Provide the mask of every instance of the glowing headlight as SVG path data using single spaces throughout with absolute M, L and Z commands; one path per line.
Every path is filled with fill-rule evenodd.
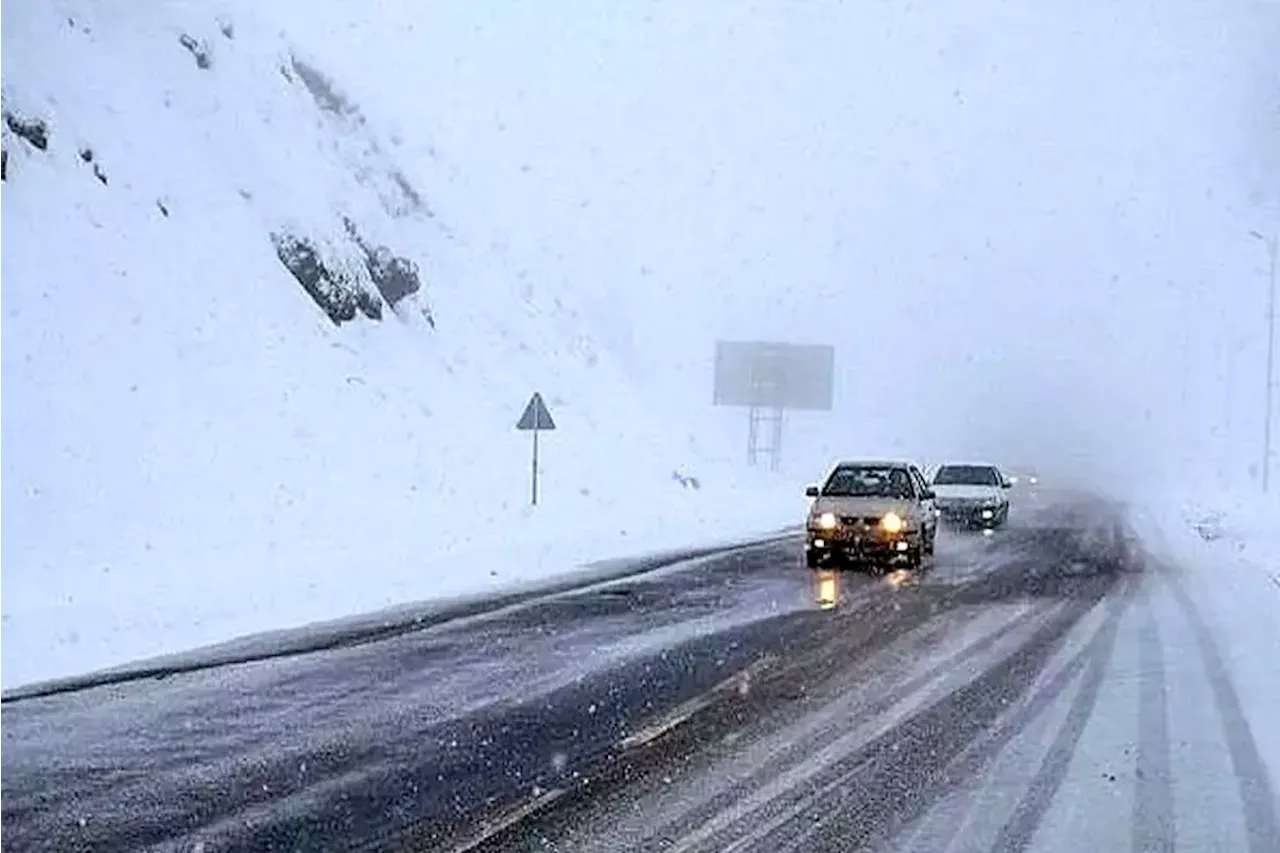
M 905 525 L 903 519 L 897 514 L 893 512 L 888 512 L 881 520 L 881 525 L 886 532 L 893 533 L 897 533 L 901 532 Z
M 835 528 L 837 523 L 836 516 L 830 512 L 824 512 L 818 517 L 817 524 L 818 527 L 825 530 L 830 530 Z

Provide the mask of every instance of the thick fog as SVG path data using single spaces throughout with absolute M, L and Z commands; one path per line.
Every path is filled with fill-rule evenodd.
M 1261 445 L 1267 253 L 1260 238 L 1280 228 L 1280 6 L 1265 2 L 973 3 L 964 4 L 615 2 L 585 10 L 579 4 L 445 4 L 429 12 L 412 3 L 370 24 L 354 3 L 343 20 L 326 10 L 290 27 L 315 45 L 333 44 L 332 32 L 348 32 L 349 51 L 321 57 L 379 119 L 399 116 L 406 147 L 430 147 L 439 163 L 465 163 L 496 252 L 579 283 L 591 292 L 591 315 L 635 376 L 693 412 L 710 403 L 710 358 L 716 338 L 828 343 L 837 347 L 836 408 L 830 415 L 797 417 L 789 440 L 815 453 L 905 452 L 922 457 L 983 456 L 1053 468 L 1102 484 L 1161 476 L 1248 479 Z M 388 63 L 402 70 L 405 87 L 378 87 Z

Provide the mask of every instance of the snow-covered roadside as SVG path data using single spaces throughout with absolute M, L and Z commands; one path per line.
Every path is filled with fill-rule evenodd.
M 592 562 L 775 530 L 804 512 L 798 477 L 747 470 L 739 463 L 741 433 L 710 406 L 712 330 L 703 321 L 746 292 L 736 279 L 675 302 L 665 284 L 629 279 L 608 247 L 609 277 L 581 266 L 576 255 L 589 244 L 571 227 L 550 227 L 566 241 L 541 245 L 511 180 L 494 196 L 476 187 L 495 171 L 495 152 L 520 175 L 542 173 L 541 138 L 511 129 L 451 151 L 434 149 L 434 132 L 503 107 L 488 101 L 505 87 L 463 76 L 409 74 L 396 62 L 374 78 L 328 65 L 374 44 L 313 21 L 299 37 L 289 21 L 313 16 L 316 5 L 282 4 L 263 19 L 261 3 L 178 0 L 132 16 L 97 0 L 27 1 L 5 8 L 5 332 L 3 659 L 0 684 L 9 687 L 400 604 L 505 590 Z M 529 507 L 530 437 L 514 427 L 534 390 L 544 395 L 557 427 L 541 439 L 539 507 Z M 570 210 L 632 198 L 632 177 L 571 201 Z M 410 83 L 409 113 L 354 94 L 363 81 L 378 93 Z M 447 42 L 424 11 L 416 54 Z M 638 315 L 664 319 L 661 336 L 634 338 Z M 344 298 L 358 280 L 366 307 L 344 321 Z M 304 268 L 308 251 L 323 261 L 325 286 Z M 405 277 L 384 294 L 385 289 L 392 266 Z M 676 370 L 655 356 L 670 348 Z M 444 100 L 424 109 L 424 91 Z
M 163 575 L 154 576 L 156 589 L 139 589 L 138 578 L 124 586 L 114 583 L 110 574 L 90 575 L 73 591 L 6 576 L 3 603 L 3 688 L 76 675 L 253 635 L 363 614 L 416 601 L 500 593 L 568 574 L 592 563 L 674 549 L 726 544 L 793 526 L 803 517 L 805 502 L 798 490 L 724 490 L 723 496 L 696 490 L 658 502 L 641 500 L 592 510 L 592 518 L 584 519 L 579 508 L 560 510 L 551 505 L 525 509 L 505 518 L 480 518 L 471 538 L 452 541 L 429 553 L 409 553 L 405 539 L 387 535 L 372 550 L 367 542 L 351 542 L 348 554 L 334 553 L 328 540 L 303 572 L 265 572 L 258 564 L 224 556 L 215 564 L 188 568 L 183 584 L 166 584 Z M 307 543 L 297 543 L 298 559 L 306 560 Z
M 1272 781 L 1280 786 L 1280 728 L 1271 723 L 1280 717 L 1280 679 L 1276 663 L 1280 658 L 1280 498 L 1254 495 L 1202 493 L 1195 495 L 1167 495 L 1142 502 L 1132 513 L 1133 524 L 1149 552 L 1171 570 L 1212 633 L 1248 719 L 1258 750 L 1268 764 Z

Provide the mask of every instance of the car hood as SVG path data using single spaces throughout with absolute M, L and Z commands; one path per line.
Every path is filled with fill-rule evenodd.
M 855 497 L 838 497 L 822 496 L 815 501 L 812 512 L 816 515 L 825 512 L 830 512 L 840 515 L 863 516 L 881 516 L 891 511 L 905 517 L 912 513 L 913 505 L 910 501 L 898 499 Z
M 1003 489 L 995 486 L 961 484 L 947 485 L 938 485 L 934 484 L 933 488 L 938 500 L 1003 500 Z

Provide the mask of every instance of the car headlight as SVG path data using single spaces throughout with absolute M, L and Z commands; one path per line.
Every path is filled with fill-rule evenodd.
M 881 520 L 881 526 L 886 532 L 893 533 L 898 533 L 902 531 L 905 525 L 904 520 L 897 513 L 889 512 Z
M 831 530 L 835 528 L 837 524 L 836 516 L 830 512 L 825 512 L 818 516 L 817 525 L 820 529 Z

